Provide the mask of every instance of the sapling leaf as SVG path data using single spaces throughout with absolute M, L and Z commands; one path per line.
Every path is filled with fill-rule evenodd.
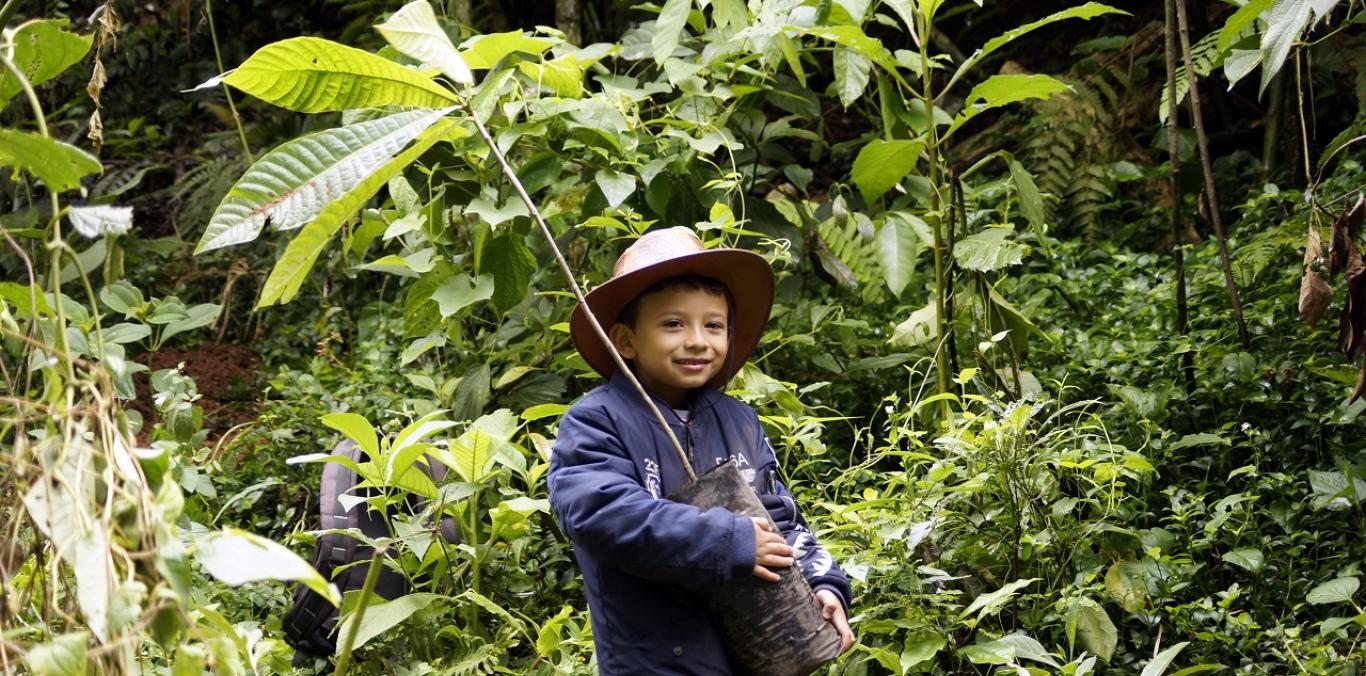
M 488 34 L 473 37 L 462 45 L 465 48 L 462 55 L 467 67 L 474 69 L 490 69 L 499 61 L 509 54 L 517 52 L 538 56 L 556 44 L 553 40 L 527 36 L 521 31 Z
M 1162 651 L 1147 664 L 1142 671 L 1140 676 L 1161 676 L 1167 669 L 1176 657 L 1190 642 L 1180 642 Z
M 410 164 L 439 140 L 456 124 L 452 119 L 439 120 L 419 136 L 414 144 L 371 173 L 342 196 L 328 204 L 316 218 L 301 230 L 289 244 L 281 258 L 277 261 L 263 287 L 257 307 L 263 307 L 279 302 L 288 302 L 296 295 L 321 252 L 347 219 L 351 217 L 369 198 L 393 176 Z
M 874 139 L 861 149 L 852 166 L 851 179 L 859 189 L 866 203 L 871 204 L 908 175 L 914 168 L 924 145 L 923 141 Z
M 358 628 L 353 648 L 359 648 L 372 639 L 397 626 L 416 612 L 426 607 L 437 600 L 450 598 L 439 594 L 418 592 L 405 595 L 391 601 L 371 601 Z M 349 634 L 355 618 L 354 614 L 348 613 L 342 620 L 338 628 L 338 636 L 345 636 Z
M 321 419 L 322 425 L 340 432 L 353 442 L 371 458 L 377 457 L 380 449 L 377 433 L 372 425 L 365 417 L 358 414 L 341 412 L 324 415 Z
M 422 74 L 372 53 L 316 37 L 297 37 L 265 45 L 224 78 L 223 82 L 270 103 L 297 112 L 314 113 L 389 106 L 420 108 L 445 108 L 458 101 L 457 96 Z
M 70 22 L 65 19 L 35 19 L 19 25 L 5 38 L 10 50 L 8 57 L 17 70 L 24 74 L 30 85 L 35 88 L 60 74 L 86 57 L 92 45 L 93 36 L 76 34 L 65 30 Z M 23 91 L 22 85 L 17 77 L 6 68 L 0 68 L 0 110 L 13 97 Z
M 236 586 L 250 582 L 272 580 L 300 582 L 335 605 L 340 602 L 340 595 L 335 585 L 324 579 L 312 565 L 287 548 L 269 539 L 241 530 L 229 528 L 196 539 L 196 558 L 212 576 L 229 585 Z
M 1358 590 L 1360 583 L 1358 578 L 1349 576 L 1337 578 L 1320 584 L 1310 591 L 1306 597 L 1308 603 L 1318 605 L 1349 602 Z
M 375 27 L 396 50 L 413 58 L 436 67 L 453 82 L 464 85 L 474 82 L 470 70 L 438 22 L 428 0 L 413 0 L 402 7 L 387 20 Z
M 85 151 L 65 143 L 36 133 L 10 129 L 0 129 L 0 167 L 11 166 L 35 176 L 55 193 L 80 188 L 80 178 L 103 171 L 99 160 Z
M 68 211 L 68 217 L 75 231 L 90 240 L 109 235 L 121 235 L 126 233 L 132 225 L 133 207 L 129 206 L 120 207 L 109 205 L 92 205 L 88 206 L 71 207 Z

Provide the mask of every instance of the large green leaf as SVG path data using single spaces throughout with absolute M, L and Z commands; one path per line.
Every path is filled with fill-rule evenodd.
M 976 51 L 961 64 L 943 90 L 947 91 L 968 71 L 987 56 L 1016 39 L 1032 31 L 1055 22 L 1068 19 L 1090 19 L 1102 15 L 1114 13 L 1126 15 L 1130 13 L 1096 2 L 1088 2 L 1082 5 L 1063 10 L 1033 22 L 1016 27 L 990 40 L 981 48 Z
M 379 445 L 377 432 L 365 417 L 358 414 L 341 412 L 343 413 L 333 413 L 322 416 L 321 421 L 325 426 L 343 433 L 348 438 L 354 442 L 372 459 L 379 454 Z
M 23 656 L 24 662 L 35 676 L 83 676 L 88 673 L 87 648 L 90 637 L 89 632 L 79 631 L 59 636 L 46 643 L 33 646 Z
M 1025 245 L 1015 242 L 1011 237 L 1013 231 L 1006 228 L 991 227 L 967 237 L 955 243 L 952 253 L 958 264 L 964 268 L 980 272 L 988 272 L 1016 265 L 1020 263 L 1028 249 Z
M 665 60 L 671 56 L 678 46 L 681 37 L 684 33 L 687 19 L 693 4 L 692 0 L 667 0 L 663 6 L 657 19 L 651 41 L 652 55 L 656 63 L 662 65 Z
M 1036 581 L 1037 578 L 1017 580 L 1007 584 L 997 590 L 981 595 L 974 599 L 970 605 L 959 614 L 959 620 L 971 617 L 975 615 L 980 619 L 997 613 L 1024 588 Z
M 246 93 L 289 110 L 312 113 L 384 106 L 427 108 L 444 108 L 458 101 L 455 95 L 423 75 L 374 54 L 320 38 L 298 37 L 270 44 L 260 49 L 222 80 Z
M 1294 44 L 1314 21 L 1323 20 L 1342 0 L 1278 0 L 1263 14 L 1268 27 L 1262 37 L 1261 48 L 1263 69 L 1259 92 L 1259 96 L 1283 66 Z
M 527 246 L 523 236 L 515 232 L 506 232 L 488 243 L 485 249 L 482 269 L 491 271 L 494 281 L 492 299 L 494 306 L 500 313 L 504 313 L 522 301 L 526 296 L 531 279 L 538 266 L 538 262 Z
M 1250 0 L 1227 19 L 1219 33 L 1217 48 L 1221 52 L 1229 49 L 1239 38 L 1248 27 L 1268 8 L 1272 5 L 1274 0 Z
M 341 600 L 336 587 L 330 583 L 308 562 L 287 548 L 269 539 L 241 530 L 229 528 L 197 539 L 196 558 L 210 574 L 224 583 L 235 586 L 251 582 L 268 580 L 297 581 L 335 604 Z
M 436 600 L 448 598 L 438 594 L 420 592 L 405 595 L 391 601 L 369 604 L 358 628 L 353 647 L 358 648 L 377 636 L 400 624 L 414 613 L 426 607 Z M 348 614 L 342 621 L 338 630 L 338 636 L 347 636 L 355 620 L 354 614 Z
M 496 439 L 483 430 L 472 427 L 449 445 L 452 462 L 447 462 L 448 466 L 455 471 L 464 482 L 476 484 L 480 483 L 492 465 Z
M 895 212 L 888 215 L 876 234 L 877 252 L 886 283 L 894 296 L 899 296 L 912 278 L 916 261 L 919 255 L 919 239 L 912 221 L 919 218 L 909 214 Z
M 410 111 L 315 133 L 283 143 L 254 163 L 229 191 L 213 215 L 196 249 L 196 253 L 255 240 L 268 219 L 280 230 L 297 228 L 318 216 L 328 204 L 348 194 L 391 159 L 416 137 L 453 109 L 447 108 L 435 111 Z
M 458 274 L 450 277 L 442 285 L 432 292 L 430 298 L 437 303 L 441 318 L 448 318 L 473 303 L 491 298 L 494 294 L 495 284 L 493 276 L 481 273 L 476 279 L 466 274 Z
M 1066 630 L 1069 646 L 1073 645 L 1078 637 L 1086 650 L 1097 655 L 1108 663 L 1116 650 L 1118 637 L 1117 629 L 1108 614 L 1100 604 L 1090 598 L 1082 597 L 1073 604 L 1068 614 L 1066 625 Z
M 899 82 L 905 84 L 899 73 L 896 60 L 880 41 L 865 34 L 860 27 L 852 25 L 842 25 L 838 26 L 823 26 L 804 29 L 793 27 L 793 29 L 828 40 L 852 50 L 878 66 Z
M 63 19 L 32 20 L 18 26 L 9 38 L 12 49 L 10 60 L 33 87 L 51 79 L 83 59 L 90 49 L 92 42 L 91 36 L 78 35 L 64 30 L 69 21 Z M 6 68 L 0 68 L 0 109 L 10 99 L 22 91 L 21 82 Z
M 529 37 L 520 31 L 475 36 L 464 44 L 463 59 L 470 69 L 487 69 L 492 67 L 500 60 L 512 52 L 520 52 L 538 56 L 556 44 L 552 39 Z
M 281 258 L 275 265 L 265 283 L 257 307 L 262 307 L 279 302 L 287 302 L 295 296 L 318 256 L 339 229 L 344 221 L 349 218 L 382 186 L 393 176 L 410 164 L 445 135 L 457 123 L 453 120 L 443 119 L 422 133 L 414 144 L 362 180 L 346 194 L 332 202 L 290 242 Z
M 1355 577 L 1342 577 L 1320 584 L 1310 591 L 1306 597 L 1306 601 L 1315 605 L 1350 602 L 1360 586 L 1360 580 Z
M 1176 657 L 1190 642 L 1180 642 L 1158 653 L 1144 668 L 1141 673 L 1141 676 L 1161 676 L 1167 669 Z
M 1070 90 L 1067 85 L 1047 75 L 1002 74 L 993 76 L 975 86 L 968 95 L 963 109 L 956 117 L 942 137 L 947 137 L 968 121 L 987 110 L 1030 99 L 1045 99 L 1063 91 Z
M 474 82 L 470 70 L 438 22 L 428 0 L 413 0 L 396 12 L 386 21 L 375 26 L 377 30 L 400 52 L 437 68 L 455 83 L 468 84 Z
M 851 178 L 860 191 L 866 203 L 871 204 L 908 175 L 913 168 L 923 148 L 923 141 L 874 139 L 861 149 L 852 166 Z
M 870 79 L 870 61 L 855 50 L 841 46 L 837 46 L 834 51 L 832 61 L 835 74 L 835 87 L 842 106 L 846 109 L 856 103 L 861 97 Z
M 1046 231 L 1046 224 L 1043 200 L 1033 176 L 1023 165 L 1014 159 L 1009 159 L 1008 164 L 1012 179 L 1015 184 L 1020 201 L 1020 210 L 1041 240 Z
M 58 192 L 78 188 L 82 177 L 103 171 L 98 159 L 86 152 L 68 144 L 35 133 L 9 129 L 0 129 L 0 167 L 12 166 L 31 174 L 45 183 L 51 191 Z

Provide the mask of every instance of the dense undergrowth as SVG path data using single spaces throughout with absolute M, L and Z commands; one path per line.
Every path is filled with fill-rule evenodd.
M 392 509 L 391 565 L 413 581 L 412 593 L 392 602 L 337 598 L 359 635 L 344 659 L 364 673 L 593 673 L 591 629 L 570 547 L 548 512 L 544 478 L 558 414 L 597 381 L 567 340 L 570 297 L 543 240 L 479 137 L 472 115 L 489 125 L 583 280 L 600 283 L 623 245 L 652 224 L 693 225 L 710 245 L 744 245 L 770 258 L 780 282 L 773 319 L 754 360 L 729 387 L 760 412 L 790 485 L 823 541 L 854 581 L 857 647 L 828 673 L 1358 673 L 1366 661 L 1364 401 L 1347 404 L 1361 369 L 1339 351 L 1338 310 L 1348 313 L 1351 266 L 1329 277 L 1330 259 L 1355 248 L 1347 214 L 1366 183 L 1361 55 L 1360 2 L 1191 3 L 1194 66 L 1217 129 L 1213 166 L 1241 316 L 1232 311 L 1189 109 L 1178 115 L 1175 193 L 1158 105 L 1165 105 L 1161 11 L 1057 4 L 1018 17 L 997 3 L 672 0 L 634 13 L 616 42 L 577 47 L 544 26 L 481 38 L 443 11 L 432 19 L 477 76 L 394 35 L 427 25 L 412 4 L 353 2 L 343 39 L 369 54 L 322 40 L 272 42 L 254 53 L 228 36 L 228 85 L 306 118 L 266 106 L 216 82 L 189 95 L 186 71 L 219 72 L 209 56 L 175 66 L 161 107 L 136 123 L 107 117 L 102 155 L 79 151 L 92 107 L 78 78 L 27 60 L 20 38 L 41 32 L 49 61 L 89 65 L 87 27 L 112 41 L 114 2 L 90 26 L 38 21 L 5 35 L 35 94 L 0 78 L 6 182 L 0 314 L 4 335 L 0 502 L 7 543 L 0 551 L 0 668 L 47 673 L 285 673 L 294 667 L 280 625 L 294 581 L 328 591 L 302 562 L 317 535 L 319 456 L 345 438 L 374 441 L 370 505 Z M 94 51 L 116 75 L 176 53 L 165 28 L 126 8 L 126 52 Z M 309 88 L 276 66 L 295 58 L 332 60 L 339 73 L 389 67 L 397 84 Z M 1316 329 L 1299 317 L 1306 269 L 1338 288 Z M 435 512 L 454 518 L 462 544 L 444 544 L 430 525 Z M 453 471 L 437 484 L 411 466 L 425 456 Z M 117 112 L 133 88 L 114 79 L 103 98 Z M 172 347 L 192 356 L 181 369 L 152 369 Z M 328 161 L 327 143 L 371 152 Z M 197 122 L 184 97 L 198 97 L 212 133 Z M 1178 286 L 1184 284 L 1190 326 L 1177 321 Z M 606 1 L 585 4 L 607 18 L 625 11 Z M 1305 264 L 1306 231 L 1326 242 Z M 347 177 L 315 181 L 333 160 Z M 284 24 L 262 44 L 309 28 Z M 1281 118 L 1310 115 L 1299 131 Z M 331 670 L 321 657 L 300 671 Z

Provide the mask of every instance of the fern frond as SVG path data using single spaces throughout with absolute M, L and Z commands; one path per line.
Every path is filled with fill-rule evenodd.
M 1205 77 L 1223 64 L 1225 54 L 1217 49 L 1220 30 L 1216 30 L 1202 38 L 1191 46 L 1191 65 L 1197 77 Z M 1178 60 L 1178 66 L 1176 70 L 1175 85 L 1178 105 L 1184 102 L 1189 90 L 1188 74 L 1183 60 Z M 1168 88 L 1164 85 L 1161 91 L 1161 100 L 1159 108 L 1159 120 L 1165 122 L 1168 110 Z M 1250 26 L 1242 32 L 1246 34 L 1254 28 Z
M 864 302 L 873 303 L 882 301 L 885 297 L 881 268 L 878 260 L 875 241 L 859 231 L 856 217 L 846 218 L 843 227 L 837 223 L 841 219 L 830 218 L 817 224 L 817 233 L 831 251 L 852 273 L 857 283 L 855 291 Z

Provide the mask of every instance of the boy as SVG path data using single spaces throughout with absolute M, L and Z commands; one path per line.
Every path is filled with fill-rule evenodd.
M 734 462 L 759 495 L 780 532 L 769 532 L 769 523 L 716 508 L 705 510 L 665 499 L 688 481 L 679 457 L 637 391 L 617 369 L 580 306 L 571 317 L 571 338 L 586 361 L 609 381 L 577 401 L 561 421 L 548 476 L 549 498 L 562 527 L 573 543 L 586 588 L 600 674 L 732 674 L 723 643 L 697 591 L 745 574 L 777 582 L 777 569 L 799 566 L 848 651 L 854 640 L 845 617 L 850 598 L 849 582 L 808 530 L 790 494 L 776 479 L 777 462 L 752 408 L 719 392 L 756 347 L 771 310 L 774 280 L 766 260 L 751 252 L 735 249 L 705 250 L 690 229 L 679 227 L 647 233 L 624 252 L 615 265 L 613 277 L 586 296 L 589 306 L 667 419 L 699 476 L 723 462 Z

